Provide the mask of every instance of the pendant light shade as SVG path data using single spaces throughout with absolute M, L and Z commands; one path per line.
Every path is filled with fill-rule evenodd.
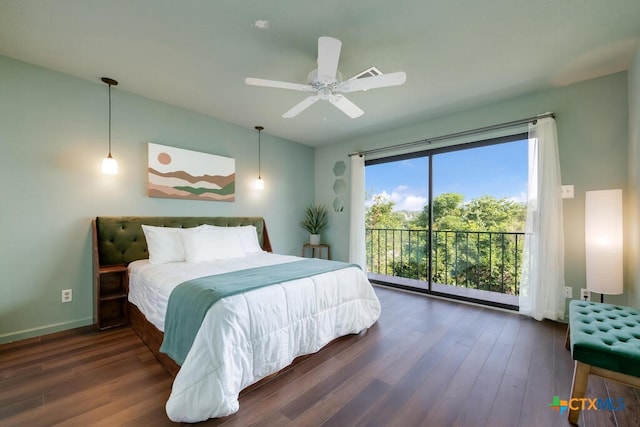
M 264 181 L 261 177 L 261 132 L 264 128 L 261 126 L 255 126 L 255 128 L 258 132 L 258 140 L 259 144 L 258 145 L 259 151 L 258 155 L 259 165 L 259 174 L 257 179 L 255 182 L 254 186 L 256 190 L 263 190 L 264 188 Z
M 102 81 L 108 85 L 109 112 L 108 117 L 108 153 L 107 157 L 103 159 L 102 166 L 102 173 L 108 175 L 114 175 L 118 173 L 118 165 L 116 160 L 112 157 L 111 150 L 111 85 L 115 86 L 118 85 L 118 82 L 110 78 L 106 77 L 102 77 Z
M 102 162 L 102 173 L 108 175 L 116 175 L 118 172 L 118 165 L 116 160 L 109 153 L 108 157 L 104 158 Z

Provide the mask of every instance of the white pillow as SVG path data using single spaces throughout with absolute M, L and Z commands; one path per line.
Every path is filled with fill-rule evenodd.
M 149 257 L 150 264 L 160 264 L 174 262 L 185 262 L 185 254 L 182 239 L 183 228 L 160 227 L 147 225 L 141 225 L 147 242 Z
M 203 225 L 202 227 L 216 230 L 220 230 L 224 236 L 233 235 L 238 236 L 245 254 L 264 252 L 259 243 L 257 233 L 256 227 L 252 225 L 245 226 L 225 227 L 209 225 Z
M 244 252 L 248 254 L 253 253 L 264 252 L 259 243 L 258 238 L 256 226 L 250 225 L 247 226 L 236 227 L 240 229 L 240 238 Z
M 183 244 L 185 253 L 185 259 L 187 263 L 209 262 L 219 260 L 242 257 L 245 256 L 239 237 L 234 235 L 226 235 L 222 233 L 217 229 L 205 228 L 199 228 L 197 229 L 187 229 L 182 235 Z

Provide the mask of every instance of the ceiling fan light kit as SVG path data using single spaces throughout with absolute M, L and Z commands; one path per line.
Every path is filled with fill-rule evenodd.
M 320 100 L 328 101 L 351 118 L 358 118 L 365 112 L 342 94 L 357 91 L 365 91 L 369 89 L 401 85 L 406 81 L 406 74 L 402 72 L 397 72 L 347 80 L 342 82 L 342 75 L 337 71 L 342 43 L 337 38 L 323 36 L 318 39 L 318 56 L 317 60 L 318 68 L 310 72 L 308 76 L 308 84 L 303 84 L 248 77 L 244 82 L 249 85 L 295 90 L 305 92 L 314 92 L 315 94 L 307 97 L 282 115 L 283 118 L 293 118 Z

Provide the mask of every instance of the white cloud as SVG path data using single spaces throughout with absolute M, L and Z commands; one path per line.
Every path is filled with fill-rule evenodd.
M 400 203 L 395 206 L 396 210 L 417 211 L 421 211 L 427 203 L 427 198 L 420 196 L 413 196 L 409 195 Z
M 527 198 L 527 192 L 525 191 L 526 192 L 521 192 L 516 196 L 509 197 L 508 200 L 519 203 L 524 203 L 526 204 L 528 199 Z
M 394 202 L 394 211 L 421 211 L 428 199 L 424 196 L 404 185 L 396 186 L 389 194 L 386 190 L 373 195 L 371 199 L 367 201 L 366 205 L 370 207 L 375 197 L 380 197 Z

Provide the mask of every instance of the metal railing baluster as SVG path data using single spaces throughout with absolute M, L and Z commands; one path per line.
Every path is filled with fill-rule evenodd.
M 449 230 L 433 230 L 433 247 L 429 247 L 428 230 L 420 229 L 393 229 L 375 228 L 366 230 L 366 238 L 367 258 L 370 272 L 426 281 L 441 282 L 445 284 L 492 291 L 515 295 L 519 295 L 519 285 L 522 251 L 522 232 L 500 232 Z M 433 277 L 428 277 L 429 256 L 431 257 L 432 273 Z M 475 256 L 472 255 L 471 243 L 475 243 Z M 426 268 L 424 276 L 420 273 L 423 264 Z M 494 262 L 498 263 L 494 275 L 493 266 Z M 494 245 L 496 250 L 500 250 L 499 254 L 494 253 Z

